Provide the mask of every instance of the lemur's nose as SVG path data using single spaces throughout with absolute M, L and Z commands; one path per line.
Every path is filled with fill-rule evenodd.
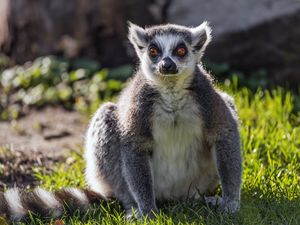
M 161 62 L 160 67 L 159 69 L 160 73 L 165 74 L 176 74 L 178 72 L 176 64 L 173 62 L 171 58 L 167 57 L 165 58 L 163 58 Z

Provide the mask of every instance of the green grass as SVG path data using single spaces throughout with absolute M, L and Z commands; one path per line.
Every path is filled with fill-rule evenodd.
M 242 224 L 265 224 L 269 225 L 282 224 L 300 224 L 300 112 L 295 111 L 294 104 L 298 97 L 289 92 L 279 88 L 271 91 L 257 90 L 254 94 L 247 88 L 237 89 L 236 83 L 223 87 L 234 96 L 238 107 L 241 127 L 243 158 L 243 177 L 241 209 L 236 215 L 227 215 L 209 208 L 199 201 L 169 202 L 160 205 L 161 212 L 154 221 L 135 221 L 136 224 Z M 42 186 L 49 190 L 57 189 L 63 186 L 70 186 L 85 187 L 83 175 L 84 163 L 81 155 L 73 152 L 74 163 L 63 163 L 57 166 L 52 174 L 37 173 L 36 177 L 41 180 Z M 118 203 L 114 202 L 109 207 L 97 206 L 92 210 L 81 213 L 77 213 L 70 215 L 65 214 L 62 218 L 65 224 L 120 224 L 129 223 L 124 220 L 124 213 Z M 26 223 L 33 224 L 43 224 L 51 222 L 43 220 L 33 215 Z

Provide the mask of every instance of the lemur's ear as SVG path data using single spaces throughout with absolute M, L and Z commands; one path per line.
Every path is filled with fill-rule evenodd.
M 130 41 L 133 45 L 138 54 L 139 52 L 139 51 L 147 46 L 146 33 L 146 32 L 143 28 L 128 21 L 129 30 L 128 35 L 128 37 Z
M 192 35 L 192 45 L 196 51 L 200 51 L 203 52 L 211 40 L 211 29 L 208 23 L 208 22 L 205 21 L 200 25 L 191 29 Z

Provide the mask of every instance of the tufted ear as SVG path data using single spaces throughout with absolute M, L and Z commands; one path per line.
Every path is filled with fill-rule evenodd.
M 147 37 L 145 29 L 144 29 L 141 27 L 128 21 L 129 30 L 128 33 L 128 38 L 130 42 L 131 42 L 135 49 L 138 55 L 139 55 L 141 50 L 147 46 Z
M 203 52 L 211 40 L 211 29 L 208 23 L 208 22 L 205 21 L 200 25 L 191 29 L 192 37 L 192 45 L 195 50 L 201 52 Z

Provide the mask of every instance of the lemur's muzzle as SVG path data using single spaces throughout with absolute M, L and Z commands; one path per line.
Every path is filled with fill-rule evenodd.
M 167 57 L 163 59 L 162 60 L 160 64 L 159 69 L 159 70 L 161 74 L 174 74 L 178 73 L 178 70 L 176 65 L 172 60 L 171 58 Z

